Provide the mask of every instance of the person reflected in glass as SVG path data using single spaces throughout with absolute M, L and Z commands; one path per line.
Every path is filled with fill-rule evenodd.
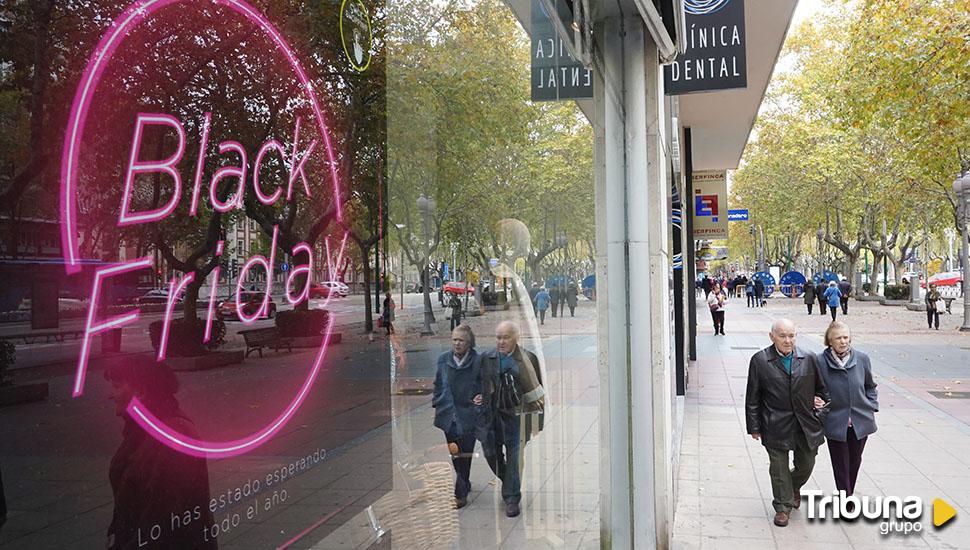
M 395 330 L 394 329 L 393 322 L 395 318 L 395 313 L 396 305 L 393 299 L 390 291 L 388 291 L 383 302 L 382 316 L 381 321 L 385 329 L 387 335 L 394 334 Z
M 551 295 L 544 287 L 540 287 L 539 291 L 536 295 L 536 307 L 539 313 L 540 325 L 544 325 L 544 320 L 546 312 L 549 307 L 551 300 L 552 300 Z
M 550 297 L 549 302 L 551 306 L 551 313 L 553 318 L 557 317 L 557 312 L 560 300 L 560 289 L 558 284 L 553 284 L 547 292 Z
M 449 293 L 450 298 L 449 299 L 448 306 L 451 310 L 450 320 L 451 322 L 451 331 L 461 324 L 462 314 L 462 304 L 461 300 L 456 293 Z
M 110 463 L 109 478 L 114 499 L 113 513 L 106 540 L 108 549 L 125 549 L 142 547 L 147 540 L 163 548 L 196 549 L 216 549 L 218 544 L 215 538 L 205 536 L 205 530 L 215 522 L 209 508 L 210 494 L 206 459 L 187 455 L 165 445 L 150 435 L 132 419 L 127 410 L 130 401 L 134 397 L 163 422 L 179 433 L 191 438 L 199 438 L 195 425 L 181 409 L 175 395 L 179 386 L 178 380 L 168 366 L 148 356 L 137 356 L 114 365 L 105 371 L 105 378 L 110 382 L 116 415 L 123 419 L 122 440 Z M 150 535 L 154 525 L 160 526 L 161 533 L 156 540 Z
M 575 317 L 575 309 L 577 305 L 578 297 L 578 288 L 575 282 L 569 284 L 566 295 L 566 302 L 569 308 L 570 312 L 570 317 Z
M 825 343 L 827 347 L 823 353 L 821 373 L 832 398 L 825 424 L 825 432 L 837 490 L 845 491 L 847 496 L 853 495 L 862 460 L 862 456 L 868 436 L 876 431 L 875 413 L 879 411 L 877 386 L 873 378 L 870 358 L 866 354 L 852 348 L 850 328 L 843 322 L 834 320 L 825 332 Z
M 510 321 L 502 321 L 496 328 L 496 348 L 482 355 L 481 362 L 484 401 L 486 408 L 479 436 L 482 442 L 485 458 L 493 472 L 502 482 L 501 492 L 508 518 L 520 515 L 522 461 L 524 446 L 533 432 L 536 423 L 541 424 L 545 393 L 542 384 L 540 364 L 537 355 L 518 346 L 519 332 L 517 324 Z
M 481 369 L 478 353 L 475 349 L 475 336 L 468 324 L 460 324 L 452 330 L 452 349 L 438 356 L 432 405 L 435 410 L 434 425 L 443 431 L 448 446 L 456 476 L 454 491 L 456 508 L 465 507 L 470 489 L 470 473 L 476 438 L 476 431 L 483 404 Z

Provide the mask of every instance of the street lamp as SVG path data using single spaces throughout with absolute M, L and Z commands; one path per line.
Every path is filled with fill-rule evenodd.
M 964 318 L 960 331 L 970 331 L 970 293 L 967 289 L 970 284 L 970 251 L 970 239 L 968 239 L 968 218 L 970 218 L 970 174 L 965 168 L 954 182 L 953 187 L 957 201 L 958 224 L 960 228 L 962 236 L 961 264 L 963 271 L 963 279 L 962 290 L 964 301 Z
M 944 229 L 944 234 L 948 242 L 947 271 L 954 271 L 953 263 L 954 247 L 954 243 L 956 236 L 956 231 L 952 227 L 948 227 Z
M 819 258 L 818 256 L 819 275 L 822 279 L 823 284 L 825 281 L 824 273 L 823 252 L 823 239 L 825 235 L 825 231 L 821 227 L 816 232 L 818 244 L 818 250 Z
M 400 303 L 398 307 L 400 309 L 404 309 L 404 288 L 405 272 L 404 251 L 404 247 L 402 244 L 401 249 L 401 264 L 400 268 L 401 272 L 399 284 L 400 288 Z M 395 224 L 395 226 L 399 232 L 406 228 L 406 224 Z
M 429 227 L 431 216 L 436 206 L 434 199 L 421 194 L 417 200 L 417 207 L 421 215 L 424 235 L 423 246 L 423 262 L 424 281 L 422 286 L 424 305 L 424 323 L 421 335 L 428 336 L 435 334 L 430 325 L 435 322 L 430 297 L 430 272 L 429 267 L 430 245 Z

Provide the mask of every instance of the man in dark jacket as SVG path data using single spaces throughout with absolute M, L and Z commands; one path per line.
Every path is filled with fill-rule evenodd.
M 468 325 L 460 324 L 452 332 L 452 350 L 442 353 L 438 358 L 432 405 L 435 409 L 434 425 L 444 432 L 456 474 L 455 495 L 457 508 L 465 507 L 470 487 L 470 471 L 476 438 L 476 429 L 482 404 L 481 374 L 479 357 L 474 348 L 474 334 Z
M 808 280 L 804 285 L 803 290 L 804 294 L 803 297 L 804 303 L 807 307 L 808 313 L 810 316 L 813 312 L 813 308 L 816 298 L 816 291 L 815 286 L 812 280 Z
M 763 296 L 764 298 L 765 287 L 764 282 L 760 278 L 756 278 L 754 284 L 755 295 L 756 301 L 756 307 L 762 307 L 764 301 Z
M 560 288 L 556 285 L 552 285 L 548 290 L 551 300 L 551 310 L 553 318 L 557 317 L 560 300 Z
M 852 289 L 852 285 L 847 278 L 842 278 L 838 285 L 838 287 L 841 293 L 840 302 L 841 307 L 843 315 L 847 315 L 848 311 L 848 305 L 850 293 Z
M 496 348 L 481 356 L 483 399 L 487 408 L 482 420 L 480 432 L 484 455 L 491 469 L 502 482 L 502 495 L 508 518 L 520 515 L 522 457 L 524 446 L 532 432 L 541 427 L 544 398 L 541 370 L 536 355 L 518 346 L 518 327 L 513 322 L 503 321 L 496 327 Z M 517 399 L 511 397 L 511 386 Z
M 820 315 L 824 316 L 827 312 L 827 300 L 824 293 L 828 286 L 828 282 L 826 278 L 822 278 L 816 285 L 815 292 L 820 311 Z
M 813 353 L 801 350 L 795 346 L 796 332 L 794 323 L 787 319 L 780 319 L 773 324 L 769 335 L 773 344 L 755 354 L 750 360 L 745 401 L 747 432 L 756 440 L 760 440 L 769 455 L 775 526 L 787 526 L 791 510 L 800 505 L 800 489 L 811 476 L 818 448 L 824 441 L 823 419 L 819 417 L 830 399 L 820 371 L 819 360 Z M 789 455 L 794 450 L 794 470 L 789 469 Z

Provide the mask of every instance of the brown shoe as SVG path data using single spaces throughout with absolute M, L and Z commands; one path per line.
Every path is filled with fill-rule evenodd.
M 449 442 L 448 445 L 449 452 L 453 457 L 458 455 L 460 450 L 458 444 L 455 442 Z
M 455 503 L 457 510 L 466 506 L 468 502 L 467 497 L 456 497 Z
M 793 494 L 794 503 L 793 506 L 794 509 L 799 509 L 800 505 L 801 497 L 800 492 L 799 490 L 795 490 Z
M 789 513 L 783 512 L 777 512 L 774 517 L 774 525 L 781 527 L 786 527 L 789 522 Z
M 517 517 L 520 513 L 520 506 L 516 503 L 506 503 L 506 513 L 507 517 Z

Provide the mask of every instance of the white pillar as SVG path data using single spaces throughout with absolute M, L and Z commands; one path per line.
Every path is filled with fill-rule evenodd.
M 663 153 L 663 122 L 662 71 L 658 64 L 658 53 L 639 17 L 605 20 L 598 35 L 603 37 L 603 84 L 596 92 L 596 193 L 598 250 L 606 253 L 598 263 L 599 335 L 601 390 L 601 426 L 604 470 L 602 516 L 604 545 L 616 548 L 668 548 L 672 516 L 671 417 L 670 269 L 667 161 Z

